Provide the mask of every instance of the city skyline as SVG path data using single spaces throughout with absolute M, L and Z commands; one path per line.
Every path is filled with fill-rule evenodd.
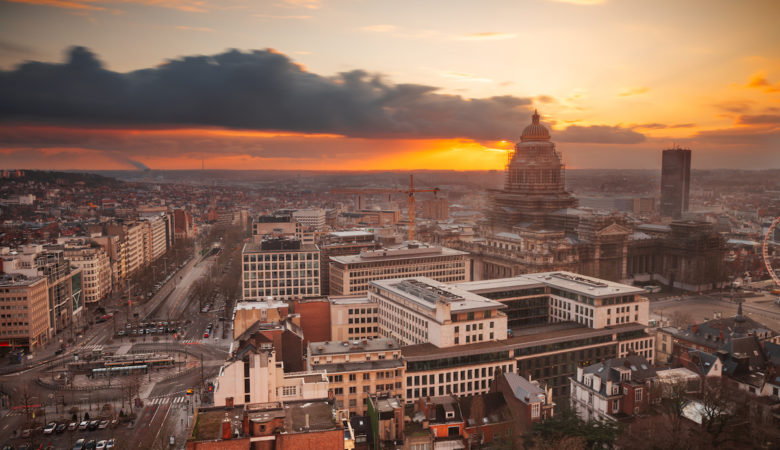
M 661 150 L 678 145 L 693 149 L 692 169 L 735 168 L 779 168 L 780 120 L 780 33 L 775 24 L 780 8 L 775 2 L 755 1 L 748 6 L 724 2 L 664 2 L 576 0 L 489 3 L 480 9 L 463 3 L 431 2 L 394 6 L 369 2 L 287 1 L 272 3 L 188 1 L 18 0 L 0 2 L 0 154 L 5 168 L 56 169 L 215 169 L 348 170 L 412 170 L 417 169 L 498 170 L 537 108 L 569 168 L 661 168 Z

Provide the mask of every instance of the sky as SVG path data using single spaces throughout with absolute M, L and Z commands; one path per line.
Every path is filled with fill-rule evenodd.
M 0 0 L 0 167 L 36 169 L 196 169 L 369 170 L 500 170 L 534 110 L 538 110 L 568 168 L 660 169 L 661 150 L 679 146 L 693 149 L 692 166 L 696 169 L 780 169 L 780 2 L 773 0 L 509 0 L 503 1 L 231 0 Z

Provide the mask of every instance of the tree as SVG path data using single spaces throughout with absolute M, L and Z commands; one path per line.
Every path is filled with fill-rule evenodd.
M 534 424 L 533 431 L 536 436 L 542 438 L 545 444 L 556 443 L 553 447 L 541 446 L 537 439 L 532 439 L 529 445 L 535 448 L 558 448 L 558 444 L 570 448 L 613 448 L 616 441 L 621 431 L 620 425 L 614 421 L 593 420 L 586 422 L 578 417 L 576 413 L 566 404 L 561 404 L 558 410 L 554 416 L 540 423 Z M 584 441 L 585 447 L 575 447 Z

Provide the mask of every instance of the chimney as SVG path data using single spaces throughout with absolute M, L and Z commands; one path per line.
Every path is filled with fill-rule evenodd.
M 310 417 L 308 413 L 306 413 L 305 416 L 305 429 L 308 430 L 309 430 L 310 426 Z
M 234 406 L 234 398 L 232 397 L 226 397 L 225 400 L 225 407 L 228 408 L 233 408 Z
M 242 426 L 242 432 L 245 437 L 250 435 L 250 426 L 248 414 L 246 410 L 245 409 L 243 413 Z
M 222 439 L 224 440 L 228 440 L 230 439 L 232 434 L 231 429 L 231 421 L 229 417 L 228 413 L 225 413 L 225 416 L 222 422 Z

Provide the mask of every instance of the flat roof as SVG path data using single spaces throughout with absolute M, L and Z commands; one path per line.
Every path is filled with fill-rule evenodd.
M 249 253 L 259 253 L 263 252 L 267 253 L 284 252 L 301 252 L 318 251 L 318 247 L 314 244 L 306 243 L 300 243 L 300 248 L 280 249 L 272 249 L 266 250 L 262 249 L 262 243 L 245 243 L 242 253 L 244 254 Z
M 409 277 L 411 278 L 376 280 L 372 280 L 371 284 L 403 297 L 431 311 L 435 310 L 437 301 L 444 301 L 449 304 L 451 312 L 463 312 L 490 309 L 503 309 L 507 308 L 506 304 L 486 298 L 463 289 L 456 285 L 448 285 L 426 277 Z
M 306 432 L 314 430 L 323 430 L 338 429 L 342 428 L 341 423 L 335 419 L 334 410 L 333 406 L 326 401 L 311 401 L 307 402 L 284 402 L 285 418 L 285 433 L 289 433 Z M 308 429 L 305 428 L 308 420 Z
M 289 306 L 286 302 L 274 300 L 269 301 L 242 301 L 236 302 L 235 311 L 242 310 L 269 309 L 285 307 Z
M 578 274 L 566 271 L 555 271 L 521 275 L 515 277 L 499 279 L 458 283 L 456 284 L 459 288 L 473 292 L 482 292 L 513 288 L 518 289 L 541 286 L 547 286 L 572 292 L 590 297 L 607 297 L 631 294 L 643 294 L 647 292 L 644 288 Z
M 374 236 L 374 233 L 360 230 L 355 231 L 336 231 L 328 233 L 330 235 L 342 238 L 355 237 L 359 237 Z
M 330 260 L 345 264 L 352 264 L 365 263 L 379 261 L 386 261 L 406 259 L 416 259 L 434 256 L 455 256 L 468 255 L 468 252 L 452 249 L 451 248 L 418 243 L 411 243 L 406 242 L 402 246 L 364 251 L 357 255 L 330 256 Z
M 591 329 L 575 323 L 575 326 L 563 329 L 552 326 L 541 326 L 536 328 L 537 333 L 512 337 L 505 340 L 479 342 L 477 343 L 440 348 L 430 343 L 419 344 L 401 347 L 403 357 L 409 362 L 429 360 L 434 354 L 436 358 L 445 358 L 511 350 L 540 345 L 552 344 L 580 339 L 584 339 L 618 333 L 634 331 L 644 331 L 645 326 L 640 324 L 629 324 L 599 329 Z M 515 359 L 510 355 L 509 359 Z
M 335 363 L 325 363 L 313 364 L 312 366 L 318 370 L 324 370 L 328 373 L 337 373 L 362 371 L 383 370 L 396 369 L 404 366 L 402 359 L 385 359 L 383 360 L 377 360 Z
M 308 347 L 308 356 L 317 356 L 371 352 L 395 350 L 400 348 L 399 342 L 392 338 L 382 338 L 380 339 L 375 339 L 335 341 L 309 342 Z
M 341 296 L 327 297 L 331 304 L 336 305 L 361 304 L 371 303 L 367 296 L 363 295 L 358 295 L 356 296 Z

